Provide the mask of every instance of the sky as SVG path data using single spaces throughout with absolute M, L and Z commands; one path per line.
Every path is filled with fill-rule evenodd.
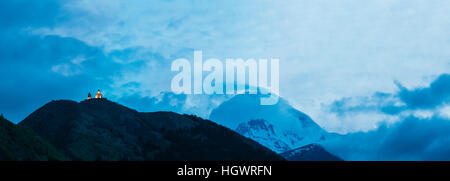
M 441 0 L 341 0 L 337 1 L 321 0 L 312 1 L 302 0 L 246 0 L 211 1 L 207 0 L 154 0 L 148 1 L 130 0 L 126 1 L 112 0 L 38 0 L 0 1 L 0 112 L 7 118 L 16 123 L 41 106 L 52 100 L 62 99 L 83 100 L 91 92 L 101 89 L 106 97 L 141 111 L 171 110 L 178 112 L 194 114 L 207 118 L 211 110 L 230 97 L 218 95 L 178 95 L 171 93 L 170 86 L 174 72 L 170 71 L 171 62 L 178 58 L 192 59 L 194 50 L 202 50 L 204 59 L 217 58 L 221 60 L 228 58 L 278 58 L 280 62 L 280 95 L 296 108 L 307 114 L 328 132 L 349 133 L 374 131 L 381 127 L 393 125 L 406 119 L 433 120 L 450 120 L 448 76 L 450 72 L 450 33 L 450 2 Z

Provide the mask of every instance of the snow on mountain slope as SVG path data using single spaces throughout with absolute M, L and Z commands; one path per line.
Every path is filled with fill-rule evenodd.
M 275 151 L 279 151 L 288 150 L 290 149 L 290 146 L 281 139 L 278 138 L 278 136 L 275 132 L 272 125 L 265 120 L 261 119 L 257 120 L 251 120 L 248 122 L 239 124 L 235 131 L 242 135 L 250 138 L 269 148 L 270 148 Z
M 255 95 L 246 94 L 242 95 L 238 95 L 223 103 L 211 112 L 210 119 L 218 123 L 236 131 L 241 134 L 254 140 L 278 153 L 283 152 L 306 145 L 319 142 L 327 138 L 328 133 L 324 130 L 305 114 L 290 106 L 286 100 L 280 98 L 277 104 L 268 106 L 264 105 L 260 105 L 260 95 Z

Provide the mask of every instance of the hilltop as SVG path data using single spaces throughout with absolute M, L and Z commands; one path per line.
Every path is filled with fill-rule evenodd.
M 79 102 L 65 100 L 53 101 L 38 109 L 21 122 L 19 126 L 29 127 L 40 136 L 52 144 L 67 156 L 73 160 L 92 161 L 96 160 L 103 161 L 136 160 L 267 160 L 284 160 L 283 158 L 267 148 L 250 139 L 246 138 L 231 130 L 215 123 L 192 115 L 182 115 L 171 112 L 164 112 L 142 113 L 105 99 L 92 99 Z

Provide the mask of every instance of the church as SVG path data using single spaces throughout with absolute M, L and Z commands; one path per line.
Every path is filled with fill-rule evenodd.
M 98 90 L 96 95 L 95 96 L 96 99 L 102 99 L 103 97 L 103 95 L 102 95 L 100 90 Z M 92 98 L 91 93 L 88 93 L 88 95 L 87 100 L 93 99 Z

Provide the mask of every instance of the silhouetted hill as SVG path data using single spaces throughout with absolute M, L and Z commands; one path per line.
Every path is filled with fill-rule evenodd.
M 19 124 L 33 129 L 37 134 L 46 139 L 67 156 L 74 160 L 196 160 L 284 160 L 282 157 L 257 143 L 213 122 L 196 117 L 167 112 L 141 113 L 105 99 L 92 99 L 80 103 L 72 101 L 52 101 L 34 112 Z
M 305 146 L 282 153 L 281 156 L 282 156 L 289 161 L 343 161 L 343 160 L 325 150 L 323 147 L 317 144 L 310 144 Z
M 65 157 L 59 152 L 51 145 L 35 134 L 31 129 L 22 127 L 14 124 L 7 120 L 2 116 L 0 116 L 0 161 L 32 161 L 61 160 L 65 160 Z

